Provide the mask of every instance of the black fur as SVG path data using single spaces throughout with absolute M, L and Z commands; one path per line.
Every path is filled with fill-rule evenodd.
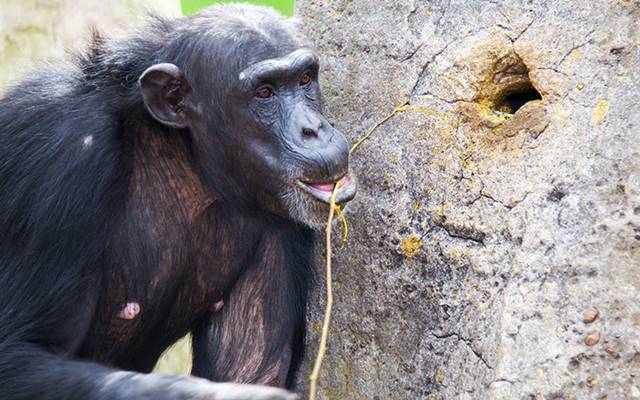
M 266 58 L 280 57 L 307 44 L 296 31 L 269 11 L 254 7 L 226 6 L 189 18 L 174 20 L 155 19 L 150 25 L 122 41 L 113 43 L 97 36 L 90 51 L 73 64 L 41 70 L 7 92 L 0 103 L 0 399 L 121 399 L 130 398 L 181 399 L 210 392 L 194 392 L 193 385 L 179 386 L 184 378 L 156 377 L 152 375 L 114 375 L 118 368 L 148 373 L 163 350 L 188 331 L 194 330 L 194 374 L 214 380 L 258 383 L 291 387 L 303 352 L 306 295 L 311 275 L 312 232 L 301 224 L 261 207 L 253 194 L 238 177 L 237 152 L 230 150 L 233 119 L 221 110 L 228 101 L 229 80 L 247 66 Z M 196 90 L 193 95 L 196 100 L 208 93 L 211 109 L 203 110 L 213 128 L 205 159 L 189 130 L 176 130 L 160 124 L 145 111 L 137 80 L 149 66 L 161 62 L 177 64 Z M 180 197 L 162 188 L 195 180 L 172 168 L 185 167 L 205 183 Z M 121 321 L 114 317 L 119 305 L 132 300 L 141 302 L 142 312 L 134 321 Z M 180 217 L 184 206 L 180 200 L 201 196 L 192 206 L 198 213 L 190 222 Z M 269 17 L 259 32 L 245 20 Z M 226 302 L 221 312 L 213 312 L 210 307 L 218 300 Z M 263 332 L 254 327 L 265 321 Z

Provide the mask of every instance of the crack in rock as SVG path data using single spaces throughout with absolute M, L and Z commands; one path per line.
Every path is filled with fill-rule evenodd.
M 464 337 L 458 333 L 454 332 L 451 332 L 443 334 L 432 333 L 432 335 L 438 339 L 445 339 L 453 337 L 457 338 L 456 343 L 461 342 L 465 344 L 469 349 L 488 369 L 492 370 L 495 368 L 490 365 L 479 350 L 474 349 L 473 344 L 473 340 Z

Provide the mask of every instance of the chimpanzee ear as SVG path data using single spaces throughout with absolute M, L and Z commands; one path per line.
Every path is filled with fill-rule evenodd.
M 186 105 L 185 98 L 191 89 L 186 79 L 181 71 L 176 65 L 168 63 L 161 63 L 153 65 L 145 70 L 140 77 L 138 81 L 139 85 L 146 109 L 156 120 L 168 126 L 176 128 L 185 128 L 189 125 L 185 109 Z

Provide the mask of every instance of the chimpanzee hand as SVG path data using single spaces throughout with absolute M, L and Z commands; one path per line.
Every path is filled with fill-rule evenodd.
M 231 383 L 213 383 L 206 381 L 202 383 L 202 389 L 197 389 L 198 392 L 202 391 L 202 394 L 197 394 L 188 400 L 297 400 L 298 396 L 283 389 L 258 385 L 239 384 Z
M 298 396 L 283 389 L 258 385 L 231 383 L 222 383 L 212 382 L 208 380 L 189 376 L 177 376 L 158 374 L 145 374 L 120 371 L 109 374 L 103 382 L 100 399 L 174 400 L 297 400 Z

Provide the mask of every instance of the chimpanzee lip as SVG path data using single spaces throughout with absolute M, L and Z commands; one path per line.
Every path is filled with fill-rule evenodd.
M 312 182 L 299 179 L 295 181 L 296 185 L 305 192 L 310 195 L 316 200 L 326 204 L 330 204 L 330 198 L 332 193 L 332 189 L 336 183 L 342 179 L 342 183 L 338 189 L 336 196 L 335 203 L 339 205 L 343 204 L 353 199 L 356 193 L 357 184 L 354 178 L 348 173 L 334 182 Z

